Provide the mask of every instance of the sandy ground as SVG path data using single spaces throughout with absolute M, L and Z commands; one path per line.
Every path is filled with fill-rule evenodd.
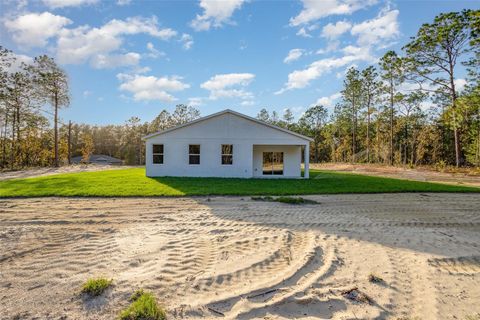
M 142 288 L 153 292 L 168 311 L 169 319 L 373 319 L 417 317 L 421 319 L 464 319 L 480 312 L 480 196 L 473 194 L 380 194 L 363 195 L 312 196 L 319 204 L 297 206 L 277 203 L 255 202 L 246 197 L 114 199 L 50 198 L 0 200 L 0 319 L 112 319 L 129 303 L 128 298 L 135 289 Z M 86 279 L 93 276 L 112 277 L 115 285 L 99 298 L 89 299 L 79 294 L 79 288 Z M 341 292 L 357 287 L 356 294 L 366 294 L 371 302 L 352 301 Z M 370 272 L 384 279 L 384 283 L 371 283 L 368 279 Z
M 449 184 L 471 186 L 480 187 L 480 175 L 471 175 L 461 172 L 455 173 L 441 172 L 435 171 L 426 167 L 419 167 L 414 169 L 399 167 L 388 166 L 372 164 L 359 164 L 337 163 L 321 163 L 317 164 L 310 164 L 310 168 L 316 169 L 327 170 L 350 172 L 367 175 L 389 177 L 393 178 L 432 182 L 445 183 Z
M 59 168 L 52 167 L 32 168 L 24 170 L 10 171 L 6 171 L 0 172 L 0 181 L 5 180 L 17 178 L 27 178 L 32 177 L 43 176 L 66 173 L 82 172 L 97 171 L 106 170 L 125 169 L 132 168 L 135 166 L 103 165 L 90 164 L 86 165 L 72 165 L 57 167 Z

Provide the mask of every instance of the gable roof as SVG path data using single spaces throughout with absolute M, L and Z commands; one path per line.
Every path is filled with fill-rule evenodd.
M 225 109 L 225 110 L 197 119 L 187 123 L 183 124 L 161 131 L 147 135 L 142 138 L 144 140 L 169 132 L 201 122 L 221 115 L 228 114 L 232 114 L 247 120 L 269 127 L 300 138 L 309 141 L 313 141 L 313 139 L 295 132 L 267 123 L 249 116 L 240 113 L 229 109 Z

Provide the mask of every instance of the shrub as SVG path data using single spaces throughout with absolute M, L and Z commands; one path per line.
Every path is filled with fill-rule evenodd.
M 120 317 L 121 320 L 166 320 L 166 314 L 164 310 L 157 303 L 155 297 L 151 293 L 147 293 L 142 290 L 138 290 L 132 295 L 131 300 L 132 302 L 128 308 L 121 312 Z
M 278 202 L 290 204 L 315 204 L 318 202 L 311 200 L 300 197 L 291 197 L 283 196 L 275 198 L 274 198 L 270 196 L 267 196 L 263 197 L 251 197 L 252 200 L 259 201 Z
M 130 298 L 130 301 L 133 302 L 137 300 L 143 295 L 145 294 L 145 291 L 143 289 L 139 289 L 134 292 Z
M 300 197 L 280 197 L 276 199 L 275 200 L 275 201 L 283 203 L 294 204 L 314 204 L 318 202 Z
M 101 295 L 106 289 L 112 285 L 113 281 L 112 279 L 100 278 L 91 278 L 93 279 L 88 279 L 86 283 L 82 286 L 81 292 L 87 294 L 92 297 Z

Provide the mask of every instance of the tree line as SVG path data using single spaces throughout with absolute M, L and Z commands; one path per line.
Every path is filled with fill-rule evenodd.
M 275 110 L 270 114 L 266 107 L 258 113 L 257 119 L 301 133 L 314 139 L 311 145 L 311 161 L 355 162 L 412 165 L 428 165 L 443 164 L 480 166 L 480 10 L 465 10 L 437 15 L 433 22 L 422 25 L 415 36 L 399 52 L 389 51 L 381 58 L 376 66 L 369 66 L 361 70 L 355 67 L 349 68 L 345 75 L 339 101 L 330 113 L 322 104 L 310 107 L 295 121 L 293 113 L 288 109 L 280 116 Z M 17 62 L 15 54 L 0 46 L 0 168 L 13 169 L 34 166 L 56 166 L 70 162 L 71 157 L 80 155 L 86 159 L 93 152 L 120 158 L 127 164 L 142 164 L 146 161 L 142 136 L 199 118 L 200 111 L 192 106 L 178 105 L 172 113 L 164 110 L 150 122 L 143 122 L 137 117 L 133 117 L 121 125 L 96 126 L 61 121 L 58 114 L 60 109 L 69 106 L 70 96 L 67 73 L 51 58 L 45 55 L 37 57 L 29 64 Z
M 319 105 L 309 108 L 296 123 L 292 122 L 292 113 L 287 109 L 282 118 L 275 112 L 270 115 L 265 108 L 256 116 L 262 120 L 282 126 L 314 138 L 311 155 L 313 161 L 354 162 L 412 165 L 433 164 L 469 165 L 480 166 L 480 10 L 465 10 L 437 15 L 433 22 L 424 24 L 403 48 L 401 54 L 390 50 L 379 61 L 378 66 L 369 66 L 361 70 L 353 66 L 347 70 L 340 95 L 340 101 L 329 114 L 324 106 Z M 461 71 L 466 71 L 466 78 L 460 78 Z

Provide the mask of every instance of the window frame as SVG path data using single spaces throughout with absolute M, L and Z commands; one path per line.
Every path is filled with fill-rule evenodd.
M 268 176 L 266 177 L 275 176 L 284 176 L 285 174 L 285 156 L 283 151 L 263 151 L 262 154 L 262 176 Z M 265 168 L 264 163 L 266 154 L 268 154 L 271 161 L 271 170 L 266 171 L 269 173 L 265 173 Z M 275 164 L 280 157 L 282 161 L 281 160 L 282 168 L 281 173 L 276 173 L 275 166 Z M 281 157 L 278 156 L 281 155 Z M 279 171 L 278 169 L 277 172 Z
M 233 165 L 233 144 L 221 144 L 221 154 L 220 159 L 221 161 L 221 165 L 229 166 Z M 224 146 L 230 146 L 231 148 L 231 153 L 222 153 L 224 152 L 223 149 Z M 231 157 L 231 162 L 229 163 L 223 163 L 224 156 L 225 157 Z
M 161 144 L 152 144 L 152 164 L 155 165 L 163 165 L 165 161 L 164 162 L 165 147 L 163 143 Z M 154 151 L 154 147 L 156 146 L 162 146 L 162 152 L 160 153 L 157 152 L 156 154 Z M 156 156 L 161 156 L 162 161 L 159 163 L 154 162 L 154 157 Z
M 188 164 L 191 165 L 196 166 L 201 164 L 201 144 L 189 144 L 188 147 Z M 198 146 L 198 154 L 196 153 L 190 153 L 190 147 L 192 146 Z M 191 163 L 191 157 L 194 156 L 198 156 L 198 163 Z

